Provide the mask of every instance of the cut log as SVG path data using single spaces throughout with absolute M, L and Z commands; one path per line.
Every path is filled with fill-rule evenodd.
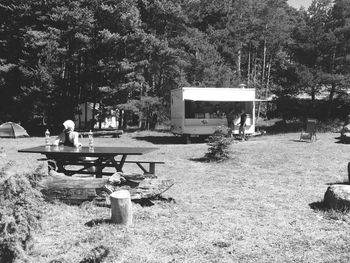
M 98 178 L 90 177 L 86 178 L 80 177 L 70 177 L 63 175 L 65 174 L 54 172 L 56 171 L 51 170 L 49 176 L 43 178 L 39 185 L 41 187 L 41 191 L 47 200 L 51 201 L 58 200 L 64 201 L 71 204 L 79 204 L 85 201 L 90 201 L 101 196 L 105 188 L 104 187 L 107 183 L 109 179 L 103 178 Z
M 66 176 L 62 173 L 51 170 L 48 176 L 43 178 L 39 184 L 41 191 L 48 201 L 60 200 L 72 204 L 80 204 L 85 201 L 90 201 L 95 200 L 100 201 L 108 205 L 110 204 L 108 196 L 116 191 L 123 190 L 128 190 L 131 196 L 131 200 L 150 198 L 158 196 L 170 188 L 174 184 L 174 180 L 170 179 L 164 180 L 153 178 L 148 178 L 143 175 L 138 176 L 119 173 L 118 177 L 114 177 L 116 180 L 111 180 L 113 176 L 109 178 L 82 177 Z M 119 177 L 123 179 L 118 180 Z
M 114 192 L 110 195 L 111 207 L 111 222 L 113 223 L 127 225 L 131 225 L 132 223 L 132 206 L 131 201 L 130 192 L 126 190 L 120 190 L 115 192 Z

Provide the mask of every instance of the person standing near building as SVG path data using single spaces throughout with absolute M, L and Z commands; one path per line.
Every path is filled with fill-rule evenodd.
M 247 116 L 244 109 L 241 112 L 240 121 L 239 134 L 241 138 L 242 141 L 246 140 L 245 133 L 245 128 L 246 124 Z
M 234 122 L 235 118 L 237 115 L 234 108 L 230 109 L 226 114 L 226 115 L 228 126 L 228 137 L 232 137 L 233 136 L 234 126 Z

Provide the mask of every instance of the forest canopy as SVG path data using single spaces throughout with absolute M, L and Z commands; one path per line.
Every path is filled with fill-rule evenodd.
M 309 8 L 297 10 L 289 6 L 286 0 L 107 0 L 3 0 L 0 4 L 0 123 L 6 121 L 17 121 L 28 125 L 40 117 L 53 126 L 68 118 L 74 118 L 79 104 L 86 102 L 97 103 L 106 108 L 121 105 L 125 108 L 137 107 L 148 114 L 159 110 L 165 117 L 169 114 L 170 90 L 183 86 L 214 87 L 235 87 L 244 82 L 247 87 L 256 88 L 258 98 L 264 98 L 274 95 L 281 99 L 306 93 L 313 102 L 319 94 L 326 94 L 324 118 L 331 118 L 344 113 L 336 110 L 339 105 L 348 105 L 350 58 L 350 0 L 314 0 Z

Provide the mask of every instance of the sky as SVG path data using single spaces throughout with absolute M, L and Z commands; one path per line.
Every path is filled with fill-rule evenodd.
M 312 1 L 313 0 L 288 0 L 288 3 L 289 5 L 298 9 L 302 6 L 303 6 L 307 9 L 310 5 Z

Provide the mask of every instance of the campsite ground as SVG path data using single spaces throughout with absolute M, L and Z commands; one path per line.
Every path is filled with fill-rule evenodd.
M 156 200 L 152 206 L 133 205 L 134 213 L 134 223 L 129 229 L 109 224 L 110 212 L 109 208 L 99 207 L 86 203 L 81 206 L 71 206 L 59 203 L 45 205 L 41 229 L 34 234 L 34 241 L 30 251 L 33 262 L 79 262 L 95 248 L 106 249 L 109 253 L 104 262 L 350 262 L 350 215 L 343 213 L 323 210 L 321 202 L 327 187 L 331 184 L 347 181 L 347 164 L 350 160 L 348 154 L 350 145 L 338 143 L 336 133 L 319 133 L 317 143 L 298 142 L 299 133 L 288 133 L 255 137 L 244 143 L 238 142 L 232 145 L 232 159 L 222 163 L 205 163 L 197 161 L 206 151 L 208 147 L 205 143 L 185 144 L 168 133 L 146 132 L 136 132 L 123 134 L 120 138 L 95 138 L 96 145 L 143 146 L 156 146 L 160 149 L 143 157 L 163 161 L 165 165 L 157 167 L 157 173 L 160 178 L 174 178 L 176 184 L 163 195 L 168 200 Z M 21 139 L 0 139 L 0 165 L 10 161 L 15 161 L 14 168 L 19 172 L 34 170 L 38 166 L 37 155 L 16 153 L 18 149 L 43 144 L 43 138 L 25 138 Z

